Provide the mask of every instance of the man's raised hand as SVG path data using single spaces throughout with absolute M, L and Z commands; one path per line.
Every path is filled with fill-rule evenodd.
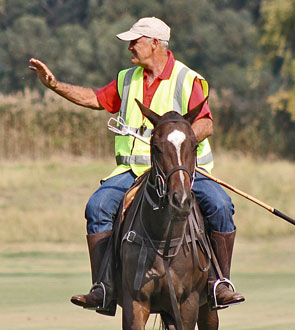
M 41 61 L 37 59 L 31 58 L 29 61 L 31 65 L 30 67 L 29 65 L 29 69 L 36 72 L 41 82 L 47 87 L 51 89 L 55 89 L 56 85 L 57 85 L 57 81 L 54 75 L 53 74 L 45 64 Z

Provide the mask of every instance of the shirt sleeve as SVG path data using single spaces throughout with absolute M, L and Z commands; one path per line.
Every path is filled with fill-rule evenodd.
M 118 93 L 117 86 L 117 80 L 113 81 L 107 85 L 99 89 L 97 89 L 96 93 L 99 104 L 110 113 L 116 113 L 119 111 L 121 104 L 121 99 Z
M 194 81 L 191 96 L 189 102 L 188 108 L 189 112 L 191 110 L 203 101 L 205 97 L 203 91 L 202 85 L 200 80 L 197 77 Z M 196 120 L 207 117 L 213 120 L 212 116 L 211 111 L 207 102 L 206 101 L 200 113 L 197 117 Z

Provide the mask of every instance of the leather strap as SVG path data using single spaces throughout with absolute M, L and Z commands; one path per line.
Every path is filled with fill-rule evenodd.
M 169 261 L 168 259 L 164 259 L 163 261 L 166 274 L 169 288 L 170 299 L 172 307 L 176 325 L 176 330 L 182 330 L 183 328 L 183 326 L 180 311 L 178 307 L 177 299 L 176 296 L 172 281 L 171 275 L 169 269 Z

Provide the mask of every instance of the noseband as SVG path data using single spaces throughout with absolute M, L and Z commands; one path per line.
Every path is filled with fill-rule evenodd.
M 172 169 L 165 175 L 154 155 L 152 157 L 152 164 L 154 164 L 154 168 L 156 172 L 155 178 L 155 182 L 154 187 L 156 191 L 158 196 L 160 199 L 164 199 L 167 197 L 168 191 L 168 184 L 170 176 L 174 173 L 178 171 L 185 171 L 188 175 L 190 179 L 190 183 L 192 187 L 193 183 L 194 177 L 194 171 L 192 175 L 189 170 L 186 166 L 184 166 L 180 165 L 176 166 Z

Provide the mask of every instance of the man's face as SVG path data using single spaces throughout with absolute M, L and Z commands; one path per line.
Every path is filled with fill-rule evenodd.
M 141 38 L 134 40 L 130 41 L 129 47 L 128 48 L 132 53 L 132 57 L 131 62 L 136 65 L 139 66 L 145 67 L 152 55 L 153 54 L 152 49 L 152 39 L 145 37 L 141 37 Z

